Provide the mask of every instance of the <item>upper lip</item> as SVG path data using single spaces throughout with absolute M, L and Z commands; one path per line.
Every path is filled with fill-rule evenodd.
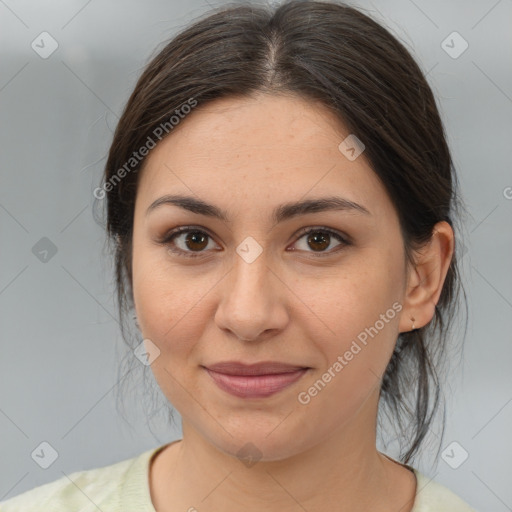
M 213 371 L 229 375 L 263 375 L 289 373 L 309 368 L 302 366 L 292 365 L 285 363 L 271 361 L 267 361 L 251 364 L 234 361 L 227 361 L 208 365 L 206 368 Z

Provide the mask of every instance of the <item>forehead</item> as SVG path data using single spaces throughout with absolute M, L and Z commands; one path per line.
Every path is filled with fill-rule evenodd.
M 308 197 L 338 194 L 357 203 L 370 204 L 376 215 L 390 213 L 391 204 L 382 184 L 362 154 L 351 162 L 340 150 L 339 145 L 350 134 L 334 113 L 319 103 L 292 96 L 274 96 L 260 94 L 250 98 L 225 98 L 196 107 L 177 127 L 150 152 L 146 159 L 137 191 L 137 203 L 147 206 L 161 195 L 172 193 L 195 195 L 211 203 L 224 205 L 231 204 L 238 211 L 242 207 L 259 209 L 262 204 L 281 203 Z

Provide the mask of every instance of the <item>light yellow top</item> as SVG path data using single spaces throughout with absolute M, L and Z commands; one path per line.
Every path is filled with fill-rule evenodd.
M 49 483 L 34 488 L 0 503 L 0 512 L 99 512 L 156 512 L 151 500 L 149 482 L 149 466 L 151 458 L 168 445 L 167 444 L 142 453 L 136 457 L 103 467 L 76 472 Z M 417 479 L 417 489 L 415 503 L 411 512 L 477 512 L 447 488 L 432 480 L 412 467 Z

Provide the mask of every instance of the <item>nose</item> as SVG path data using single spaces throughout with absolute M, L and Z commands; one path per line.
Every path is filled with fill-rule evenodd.
M 236 256 L 234 266 L 223 281 L 220 301 L 215 316 L 215 321 L 219 328 L 230 333 L 238 339 L 244 341 L 252 341 L 265 339 L 283 330 L 288 321 L 288 314 L 286 306 L 286 287 L 275 271 L 270 268 L 263 252 L 255 261 L 248 263 L 243 258 Z

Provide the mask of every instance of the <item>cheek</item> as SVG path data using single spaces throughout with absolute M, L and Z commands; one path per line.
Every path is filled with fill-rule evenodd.
M 198 280 L 192 280 L 178 272 L 163 269 L 156 263 L 144 271 L 141 266 L 138 273 L 134 268 L 134 298 L 139 322 L 143 337 L 150 340 L 158 347 L 159 354 L 151 364 L 151 369 L 158 385 L 174 408 L 183 411 L 190 407 L 190 396 L 183 388 L 186 381 L 186 389 L 195 396 L 200 390 L 196 388 L 194 371 L 198 369 L 193 363 L 195 358 L 193 353 L 202 334 L 204 319 L 203 303 L 200 298 L 206 293 Z
M 314 342 L 316 354 L 322 354 L 321 362 L 310 377 L 301 387 L 297 399 L 298 403 L 306 407 L 312 416 L 325 417 L 326 424 L 338 425 L 354 415 L 372 393 L 378 393 L 381 383 L 381 379 L 391 356 L 398 334 L 398 320 L 402 306 L 400 302 L 391 300 L 396 296 L 388 290 L 388 295 L 374 283 L 365 290 L 360 287 L 340 294 L 339 299 L 325 305 L 320 311 L 331 313 L 322 319 L 329 325 L 329 330 L 322 328 L 323 335 L 318 336 L 313 329 L 309 330 L 308 338 Z M 320 325 L 318 321 L 314 325 Z
M 133 297 L 139 323 L 146 337 L 160 339 L 162 335 L 170 326 L 176 311 L 179 293 L 179 283 L 172 283 L 171 275 L 166 269 L 161 260 L 155 257 L 156 250 L 146 248 L 142 244 L 134 244 L 132 274 L 133 272 Z
M 174 279 L 156 272 L 152 272 L 142 281 L 136 284 L 134 278 L 134 297 L 138 318 L 144 335 L 160 346 L 161 350 L 166 350 L 167 342 L 174 338 L 179 337 L 180 330 L 185 323 L 190 327 L 192 315 L 191 311 L 197 301 L 196 294 L 190 291 L 189 287 L 184 287 L 185 283 L 180 281 L 178 277 Z
M 401 262 L 396 258 L 388 257 L 379 250 L 368 251 L 364 254 L 360 253 L 350 258 L 329 273 L 323 272 L 313 276 L 303 275 L 296 280 L 296 293 L 319 320 L 318 324 L 326 334 L 331 334 L 331 339 L 346 340 L 356 336 L 367 327 L 371 326 L 392 307 L 394 303 L 403 299 L 402 295 L 403 283 Z M 388 314 L 387 323 L 397 323 L 396 306 Z
M 315 314 L 302 326 L 308 338 L 315 344 L 317 353 L 322 354 L 322 363 L 319 373 L 330 371 L 325 377 L 325 381 L 333 382 L 332 387 L 337 387 L 336 381 L 343 393 L 353 393 L 355 389 L 367 390 L 376 383 L 386 368 L 394 348 L 399 332 L 399 320 L 402 307 L 402 269 L 400 261 L 377 252 L 333 272 L 331 278 L 313 283 L 306 279 L 301 282 L 300 295 L 307 298 L 306 302 Z
M 199 340 L 205 317 L 204 306 L 206 302 L 203 298 L 208 291 L 215 283 L 213 276 L 199 275 L 191 267 L 185 268 L 172 265 L 165 257 L 165 251 L 153 250 L 144 251 L 140 249 L 134 253 L 133 274 L 133 290 L 135 306 L 138 319 L 143 335 L 157 345 L 161 352 L 176 354 L 190 350 L 193 342 Z

